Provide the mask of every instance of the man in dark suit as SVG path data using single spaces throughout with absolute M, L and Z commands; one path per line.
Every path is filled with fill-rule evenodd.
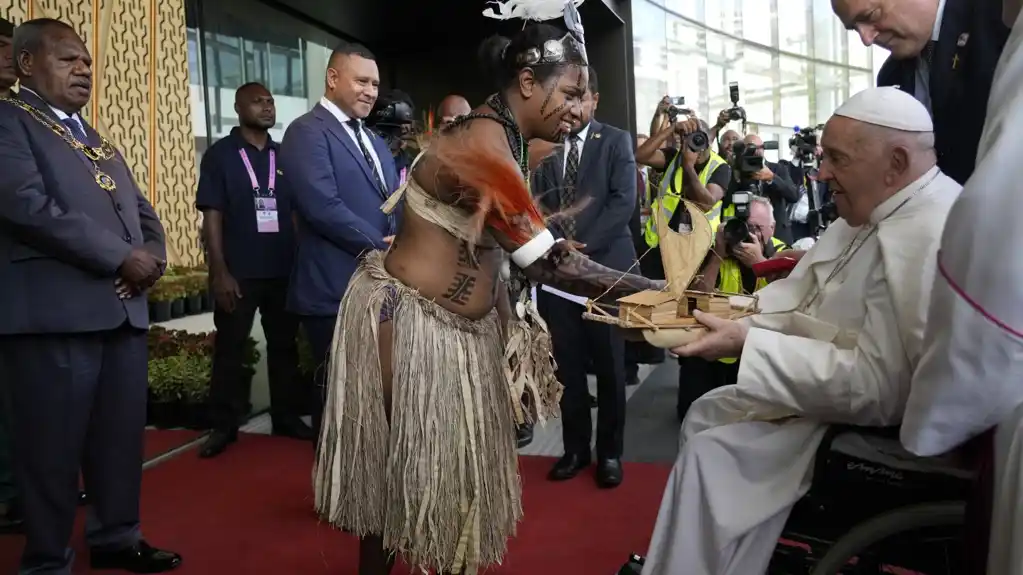
M 288 309 L 302 316 L 302 324 L 316 360 L 324 362 L 318 372 L 313 403 L 313 430 L 318 431 L 322 414 L 325 368 L 341 299 L 362 253 L 377 249 L 386 249 L 397 228 L 398 216 L 384 214 L 379 208 L 397 187 L 397 175 L 385 142 L 366 129 L 363 119 L 369 115 L 378 96 L 379 74 L 374 57 L 364 46 L 344 42 L 331 54 L 326 72 L 326 94 L 313 109 L 291 123 L 282 141 L 281 162 L 283 177 L 292 193 L 293 204 L 298 216 L 297 249 L 288 296 Z
M 623 271 L 628 270 L 637 259 L 629 226 L 637 200 L 637 171 L 631 136 L 625 131 L 592 120 L 599 98 L 596 72 L 590 67 L 588 88 L 583 98 L 581 120 L 568 137 L 562 149 L 545 159 L 534 176 L 533 189 L 548 212 L 558 213 L 552 224 L 557 235 L 580 244 L 581 251 L 600 264 Z M 537 303 L 551 331 L 558 379 L 566 387 L 562 400 L 564 455 L 554 466 L 547 477 L 552 480 L 569 480 L 591 464 L 592 426 L 586 369 L 591 365 L 597 380 L 597 459 L 596 480 L 601 487 L 616 487 L 623 479 L 621 461 L 625 415 L 625 364 L 623 335 L 613 326 L 582 320 L 582 305 L 541 289 Z
M 931 113 L 934 123 L 935 145 L 941 170 L 961 184 L 965 183 L 973 171 L 994 71 L 1010 31 L 1003 21 L 1000 1 L 976 3 L 969 0 L 932 0 L 928 2 L 893 0 L 880 7 L 875 0 L 832 0 L 834 11 L 848 29 L 857 31 L 865 45 L 878 45 L 892 52 L 877 75 L 877 86 L 897 86 L 923 103 Z
M 0 533 L 10 532 L 19 529 L 21 525 L 21 516 L 14 476 L 11 439 L 11 418 L 8 388 L 5 381 L 0 381 Z M 12 88 L 18 81 L 15 73 L 12 46 L 14 25 L 0 16 L 0 97 L 6 98 L 14 95 Z
M 14 34 L 14 54 L 21 87 L 18 100 L 5 100 L 0 118 L 0 255 L 0 361 L 0 372 L 11 383 L 16 476 L 24 507 L 26 544 L 21 561 L 21 573 L 69 574 L 74 555 L 68 545 L 75 518 L 80 470 L 93 502 L 85 529 L 93 568 L 152 573 L 167 571 L 180 565 L 181 556 L 151 547 L 140 537 L 139 502 L 147 392 L 147 343 L 148 313 L 145 292 L 162 274 L 165 254 L 164 232 L 154 210 L 137 187 L 123 157 L 78 115 L 91 96 L 91 57 L 77 33 L 58 20 L 40 19 L 23 23 Z

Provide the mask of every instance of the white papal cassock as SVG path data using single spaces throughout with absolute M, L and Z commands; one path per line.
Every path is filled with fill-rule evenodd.
M 667 484 L 643 575 L 753 575 L 764 572 L 792 506 L 808 490 L 814 455 L 826 427 L 818 421 L 884 426 L 900 422 L 912 373 L 919 356 L 941 229 L 961 186 L 934 168 L 875 209 L 869 224 L 855 229 L 841 221 L 834 222 L 788 277 L 759 291 L 762 313 L 747 319 L 751 325 L 742 353 L 737 385 L 716 389 L 694 402 L 683 425 L 681 451 Z
M 987 573 L 998 575 L 1023 575 L 1023 344 L 1023 259 L 1019 253 L 1023 240 L 1023 90 L 1023 17 L 1016 22 L 995 74 L 975 171 L 949 216 L 941 246 L 940 273 L 936 279 L 923 356 L 913 382 L 902 431 L 902 441 L 908 450 L 923 455 L 942 453 L 997 424 L 995 440 L 995 492 Z

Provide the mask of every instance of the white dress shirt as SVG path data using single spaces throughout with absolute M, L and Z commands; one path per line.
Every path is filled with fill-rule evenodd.
M 339 121 L 346 132 L 352 140 L 356 144 L 356 133 L 348 123 L 352 118 L 345 113 L 332 102 L 323 96 L 319 103 Z M 381 182 L 386 182 L 382 165 L 375 148 L 368 134 L 364 123 L 360 118 L 359 122 L 361 126 L 360 135 L 363 144 L 368 151 L 374 163 L 373 167 L 379 177 Z
M 70 117 L 77 123 L 84 133 L 88 133 L 85 129 L 84 124 L 78 114 L 69 115 L 63 111 L 56 108 L 57 107 L 50 106 L 51 109 L 61 122 L 62 122 Z M 29 92 L 44 102 L 46 100 L 36 92 L 24 86 L 20 86 L 19 91 Z
M 914 90 L 914 97 L 923 104 L 933 116 L 931 96 L 929 91 L 930 71 L 930 66 L 923 57 L 918 58 Z M 945 5 L 946 0 L 939 0 L 934 26 L 932 32 L 931 40 L 935 42 L 939 40 Z
M 564 149 L 562 171 L 563 178 L 566 172 L 568 155 L 570 148 L 570 138 L 577 138 L 577 147 L 579 155 L 579 159 L 581 160 L 583 150 L 588 134 L 590 124 L 588 124 L 576 134 L 567 136 L 565 140 Z

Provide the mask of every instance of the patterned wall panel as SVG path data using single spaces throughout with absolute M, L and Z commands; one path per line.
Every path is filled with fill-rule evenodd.
M 0 0 L 0 14 L 17 23 L 29 18 L 52 17 L 71 23 L 83 38 L 94 59 L 94 85 L 93 100 L 83 113 L 96 128 L 118 146 L 132 170 L 139 186 L 157 209 L 168 235 L 168 255 L 172 264 L 194 265 L 202 260 L 198 239 L 198 219 L 193 204 L 197 170 L 191 120 L 184 0 Z

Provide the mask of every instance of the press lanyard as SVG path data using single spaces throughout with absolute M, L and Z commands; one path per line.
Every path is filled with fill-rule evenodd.
M 245 150 L 240 148 L 239 153 L 249 176 L 253 191 L 256 196 L 260 196 L 260 188 L 258 180 L 252 165 Z M 275 150 L 269 149 L 269 166 L 268 187 L 267 191 L 270 197 L 274 197 L 276 178 L 276 171 Z

